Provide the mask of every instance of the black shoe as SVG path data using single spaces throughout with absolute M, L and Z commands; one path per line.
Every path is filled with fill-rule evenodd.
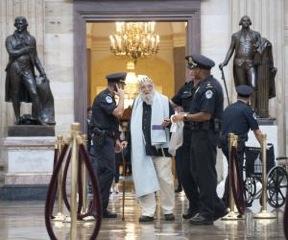
M 224 211 L 220 212 L 216 212 L 213 217 L 214 222 L 215 221 L 223 217 L 228 214 L 228 210 L 226 208 Z
M 146 216 L 142 215 L 139 219 L 139 222 L 143 222 L 141 223 L 146 222 L 150 222 L 154 221 L 154 217 Z
M 164 217 L 166 221 L 174 221 L 175 219 L 175 217 L 173 213 L 169 214 L 164 214 Z
M 198 210 L 190 211 L 188 209 L 187 213 L 182 214 L 183 219 L 187 219 L 186 220 L 190 219 L 195 216 L 198 212 Z
M 182 192 L 182 187 L 180 186 L 178 186 L 176 190 L 175 188 L 175 193 L 179 193 Z
M 117 214 L 115 213 L 113 213 L 107 210 L 106 210 L 104 211 L 103 212 L 103 216 L 102 214 L 103 218 L 117 218 Z
M 202 214 L 198 214 L 195 216 L 191 219 L 190 218 L 190 222 L 189 220 L 190 224 L 195 225 L 213 225 L 213 220 L 209 218 L 207 218 L 201 215 Z

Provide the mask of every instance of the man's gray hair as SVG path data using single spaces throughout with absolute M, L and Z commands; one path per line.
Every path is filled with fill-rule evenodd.
M 150 78 L 146 75 L 137 75 L 137 78 L 139 86 L 144 85 L 142 84 L 152 83 L 153 85 L 153 82 L 151 78 Z

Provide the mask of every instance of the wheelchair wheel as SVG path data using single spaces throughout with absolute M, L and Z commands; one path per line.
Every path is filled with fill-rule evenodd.
M 256 182 L 254 178 L 252 177 L 247 177 L 244 182 L 244 192 L 245 196 L 246 204 L 247 207 L 251 207 L 252 205 L 253 200 L 256 193 Z
M 267 198 L 269 205 L 275 208 L 278 208 L 284 205 L 286 197 L 287 188 L 288 184 L 288 175 L 286 171 L 283 167 L 277 166 L 273 168 L 272 168 L 268 174 L 267 177 Z

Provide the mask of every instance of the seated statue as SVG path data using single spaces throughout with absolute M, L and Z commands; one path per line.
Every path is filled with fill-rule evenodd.
M 20 16 L 15 18 L 14 26 L 16 27 L 16 31 L 11 35 L 7 37 L 5 43 L 7 51 L 9 55 L 9 61 L 6 70 L 6 83 L 5 88 L 6 91 L 5 102 L 12 102 L 17 124 L 21 124 L 23 120 L 22 118 L 20 122 L 20 107 L 22 102 L 32 103 L 32 112 L 31 117 L 38 120 L 41 124 L 55 125 L 54 114 L 54 101 L 50 86 L 43 67 L 37 55 L 36 42 L 35 38 L 27 31 L 28 23 L 25 17 Z M 41 76 L 36 76 L 35 69 L 36 68 Z

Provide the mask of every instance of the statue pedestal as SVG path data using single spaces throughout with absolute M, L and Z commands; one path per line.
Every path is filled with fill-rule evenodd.
M 13 126 L 9 126 L 8 128 L 7 135 L 12 137 L 17 137 L 24 136 L 22 137 L 41 136 L 55 136 L 55 128 L 54 126 L 38 125 L 15 125 Z
M 11 136 L 5 138 L 3 142 L 4 158 L 4 185 L 0 189 L 0 199 L 7 200 L 28 200 L 45 199 L 48 186 L 53 169 L 54 151 L 54 147 L 56 139 L 55 137 L 9 137 Z
M 278 156 L 278 127 L 276 124 L 275 119 L 271 119 L 267 118 L 268 119 L 262 118 L 264 119 L 257 119 L 259 126 L 260 130 L 264 133 L 267 134 L 267 143 L 272 143 L 274 147 L 275 158 L 276 157 Z M 252 131 L 249 131 L 248 137 L 248 141 L 246 142 L 246 146 L 257 147 L 261 148 L 260 147 L 260 146 Z

